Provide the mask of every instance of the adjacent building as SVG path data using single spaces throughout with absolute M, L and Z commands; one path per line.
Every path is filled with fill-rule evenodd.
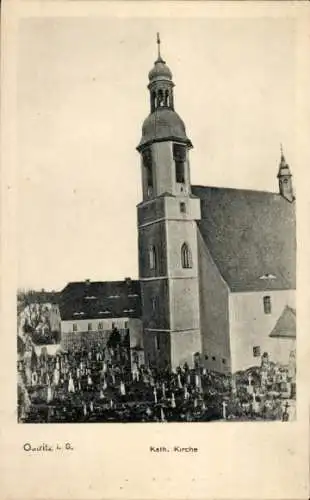
M 61 293 L 60 304 L 61 326 L 61 346 L 65 349 L 84 346 L 100 345 L 105 347 L 112 332 L 116 329 L 122 337 L 129 335 L 131 350 L 139 356 L 141 362 L 143 362 L 143 343 L 141 313 L 141 293 L 140 282 L 127 278 L 123 281 L 101 282 L 93 282 L 89 280 L 69 283 Z

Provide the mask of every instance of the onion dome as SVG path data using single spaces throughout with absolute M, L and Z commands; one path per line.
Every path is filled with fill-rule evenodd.
M 159 55 L 158 59 L 155 61 L 154 66 L 150 71 L 148 76 L 149 78 L 150 83 L 154 81 L 163 80 L 172 80 L 172 73 L 170 69 L 166 64 L 164 60 L 162 59 L 160 55 Z
M 154 64 L 154 67 L 150 70 L 149 74 L 149 78 L 150 84 L 153 82 L 163 80 L 172 80 L 172 73 L 168 66 L 167 66 L 165 61 L 162 59 L 160 51 L 160 42 L 161 44 L 159 33 L 157 33 L 157 37 L 158 55 L 157 59 Z
M 191 141 L 187 138 L 184 122 L 174 110 L 167 108 L 158 108 L 145 119 L 142 128 L 142 137 L 137 149 L 139 150 L 151 142 L 159 142 L 165 140 L 173 140 L 182 142 L 186 144 L 190 147 L 192 147 Z

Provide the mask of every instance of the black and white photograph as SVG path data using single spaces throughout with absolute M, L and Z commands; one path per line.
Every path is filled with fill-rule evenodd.
M 17 423 L 22 424 L 88 424 L 252 422 L 292 422 L 296 419 L 296 221 L 296 29 L 291 17 L 268 18 L 138 17 L 53 17 L 21 19 L 18 28 L 18 53 L 16 101 L 18 151 L 16 155 L 18 270 L 16 338 L 17 342 Z

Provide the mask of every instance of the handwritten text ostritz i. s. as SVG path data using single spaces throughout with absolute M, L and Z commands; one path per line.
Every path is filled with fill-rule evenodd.
M 29 442 L 27 442 L 23 444 L 23 450 L 26 452 L 50 452 L 73 451 L 74 449 L 73 445 L 69 442 L 52 444 L 48 443 L 33 444 Z

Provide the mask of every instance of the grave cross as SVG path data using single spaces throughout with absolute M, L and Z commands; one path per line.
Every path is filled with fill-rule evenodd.
M 223 417 L 225 420 L 227 416 L 226 413 L 227 404 L 224 400 L 222 404 L 223 412 Z

